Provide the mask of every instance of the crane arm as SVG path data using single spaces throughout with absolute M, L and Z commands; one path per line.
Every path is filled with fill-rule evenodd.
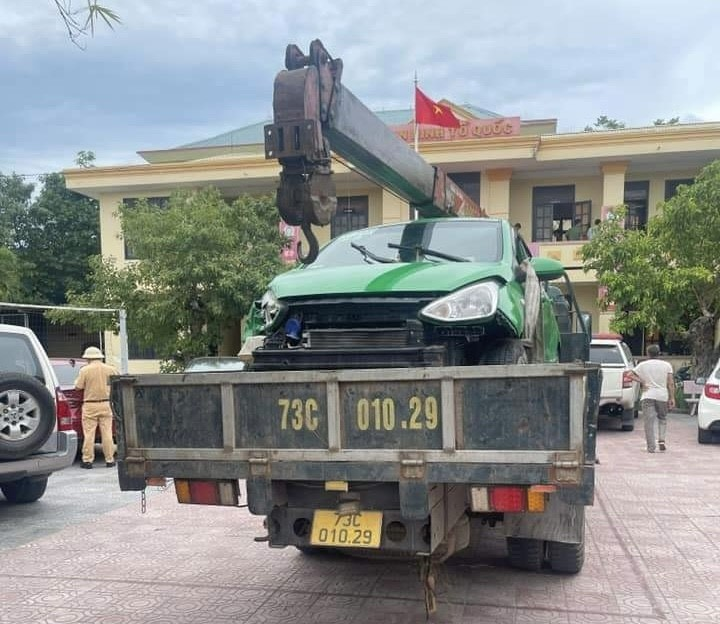
M 487 216 L 444 172 L 428 163 L 393 132 L 348 89 L 341 84 L 342 60 L 332 58 L 319 40 L 314 40 L 306 57 L 296 45 L 288 45 L 286 52 L 285 69 L 275 77 L 273 103 L 274 123 L 265 126 L 265 158 L 279 160 L 282 168 L 276 201 L 282 218 L 291 225 L 300 225 L 310 244 L 310 254 L 300 257 L 305 264 L 314 261 L 319 246 L 310 226 L 328 224 L 338 203 L 331 168 L 331 149 L 367 177 L 407 201 L 422 217 L 445 216 Z

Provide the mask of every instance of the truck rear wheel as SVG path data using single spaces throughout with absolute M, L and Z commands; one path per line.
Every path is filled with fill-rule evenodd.
M 634 418 L 635 418 L 633 409 L 624 409 L 622 413 L 621 419 L 621 425 L 622 431 L 634 431 Z
M 580 543 L 567 543 L 548 541 L 548 559 L 552 570 L 556 572 L 570 574 L 575 574 L 581 571 L 584 563 L 584 540 Z
M 509 562 L 511 566 L 520 569 L 535 571 L 540 569 L 544 560 L 545 541 L 537 539 L 511 537 L 507 537 L 506 542 Z

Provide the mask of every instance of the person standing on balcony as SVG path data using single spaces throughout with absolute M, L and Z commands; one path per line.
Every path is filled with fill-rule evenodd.
M 587 238 L 588 240 L 592 240 L 595 235 L 596 234 L 601 223 L 601 219 L 595 219 L 593 226 L 589 227 L 587 233 Z
M 103 362 L 104 355 L 99 348 L 91 346 L 85 349 L 83 357 L 90 362 L 81 368 L 74 384 L 75 388 L 83 391 L 82 420 L 83 438 L 81 469 L 92 469 L 95 455 L 94 448 L 97 428 L 100 428 L 101 440 L 106 467 L 115 467 L 115 448 L 112 431 L 112 413 L 109 400 L 109 380 L 111 376 L 120 374 L 117 369 Z
M 583 239 L 583 231 L 582 220 L 579 218 L 574 218 L 574 225 L 568 229 L 565 235 L 567 241 L 575 241 Z
M 674 391 L 673 368 L 669 362 L 659 359 L 660 349 L 658 345 L 654 344 L 647 347 L 648 359 L 638 364 L 631 372 L 632 378 L 641 384 L 640 404 L 644 419 L 644 425 L 646 440 L 646 450 L 654 454 L 656 446 L 656 439 L 655 434 L 657 421 L 657 445 L 660 451 L 666 451 L 665 437 L 668 410 L 674 408 Z

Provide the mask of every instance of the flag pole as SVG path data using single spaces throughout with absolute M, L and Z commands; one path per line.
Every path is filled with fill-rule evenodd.
M 414 102 L 413 106 L 414 116 L 414 148 L 416 152 L 419 152 L 419 131 L 417 121 L 417 86 L 418 84 L 417 71 L 415 71 L 414 78 Z

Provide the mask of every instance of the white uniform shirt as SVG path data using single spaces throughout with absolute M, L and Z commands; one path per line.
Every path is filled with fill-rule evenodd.
M 673 375 L 673 367 L 667 362 L 662 360 L 651 358 L 640 363 L 632 370 L 640 377 L 642 387 L 641 400 L 646 399 L 651 399 L 661 401 L 668 401 L 669 397 L 667 383 L 667 374 Z

